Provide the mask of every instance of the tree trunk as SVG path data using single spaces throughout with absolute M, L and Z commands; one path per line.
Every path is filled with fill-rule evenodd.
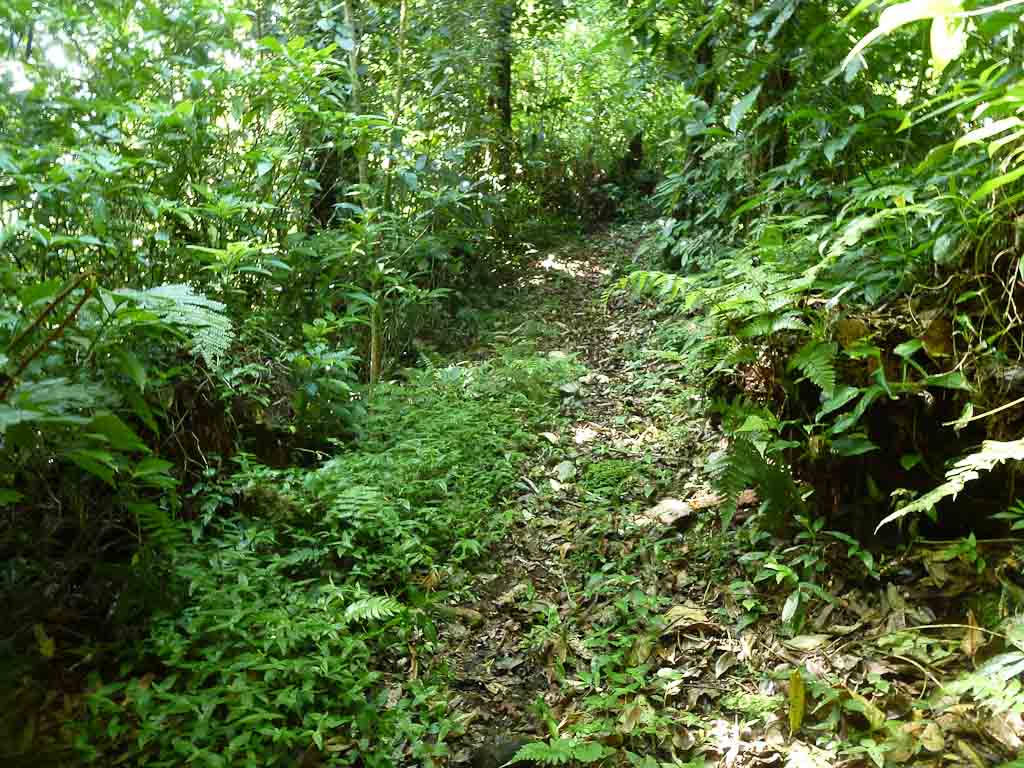
M 357 116 L 361 114 L 361 85 L 359 73 L 360 53 L 360 35 L 357 27 L 355 10 L 353 0 L 344 0 L 344 11 L 345 23 L 351 33 L 351 47 L 349 53 L 350 84 L 351 92 L 350 106 L 353 114 Z M 368 196 L 368 163 L 367 154 L 364 147 L 360 146 L 357 151 L 359 182 L 363 188 L 362 192 L 363 196 Z M 364 208 L 368 201 L 364 198 Z
M 408 24 L 408 0 L 401 0 L 399 15 L 399 25 L 398 46 L 395 79 L 395 91 L 393 99 L 392 127 L 393 139 L 399 127 L 405 84 L 405 53 Z M 393 203 L 393 182 L 396 169 L 389 167 L 386 174 L 384 197 L 384 209 L 390 211 Z
M 513 108 L 513 43 L 512 34 L 517 11 L 516 0 L 501 0 L 497 7 L 496 32 L 496 50 L 494 64 L 494 93 L 491 100 L 492 108 L 498 119 L 498 148 L 499 168 L 507 175 L 511 172 L 513 144 L 512 128 Z

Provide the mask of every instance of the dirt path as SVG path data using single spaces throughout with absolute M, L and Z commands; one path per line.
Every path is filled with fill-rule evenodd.
M 521 479 L 522 496 L 512 502 L 515 524 L 509 538 L 492 554 L 494 566 L 477 575 L 471 590 L 483 621 L 450 626 L 450 662 L 458 695 L 453 705 L 466 716 L 466 749 L 452 757 L 455 764 L 469 759 L 477 744 L 520 734 L 549 736 L 544 721 L 564 727 L 583 715 L 569 668 L 590 663 L 601 648 L 588 648 L 588 635 L 608 633 L 602 626 L 612 597 L 592 583 L 594 574 L 620 579 L 641 595 L 658 593 L 659 574 L 653 563 L 634 563 L 648 548 L 624 534 L 624 528 L 661 496 L 693 491 L 686 487 L 691 475 L 686 446 L 667 447 L 683 432 L 692 436 L 702 422 L 680 422 L 682 382 L 674 380 L 672 364 L 636 359 L 656 327 L 636 312 L 611 310 L 602 299 L 615 264 L 631 254 L 638 241 L 637 228 L 609 232 L 582 246 L 574 244 L 548 255 L 522 286 L 523 316 L 511 320 L 520 332 L 524 324 L 533 324 L 541 349 L 549 354 L 569 354 L 586 367 L 586 373 L 562 393 L 564 421 L 543 435 L 547 448 Z M 659 524 L 648 545 L 666 531 Z

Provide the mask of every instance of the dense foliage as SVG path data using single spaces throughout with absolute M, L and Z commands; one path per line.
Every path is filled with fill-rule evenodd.
M 876 532 L 999 538 L 1023 525 L 1014 478 L 1024 455 L 1020 404 L 1023 400 L 1024 27 L 1021 2 L 845 2 L 697 0 L 342 0 L 336 3 L 148 2 L 11 0 L 0 11 L 0 609 L 8 619 L 0 640 L 1 758 L 151 765 L 439 765 L 463 722 L 447 709 L 443 664 L 432 665 L 444 579 L 472 567 L 507 530 L 503 505 L 527 460 L 580 373 L 571 356 L 498 342 L 478 348 L 498 306 L 514 304 L 533 255 L 564 233 L 594 229 L 616 218 L 658 217 L 626 272 L 601 296 L 610 307 L 622 292 L 658 297 L 661 351 L 702 381 L 728 445 L 709 462 L 730 521 L 742 492 L 760 498 L 744 567 L 789 589 L 782 622 L 795 631 L 824 597 L 819 541 L 840 542 L 874 579 Z M 532 747 L 532 759 L 597 761 L 612 754 L 584 738 Z M 635 590 L 607 632 L 632 632 L 661 605 Z M 606 636 L 594 645 L 626 680 L 634 651 Z M 585 479 L 609 500 L 627 486 L 629 471 L 605 487 L 593 467 Z M 962 686 L 990 699 L 1016 694 L 987 689 L 981 675 Z M 796 535 L 791 548 L 762 548 L 764 536 Z M 482 359 L 451 361 L 464 348 Z
M 1017 417 L 1000 407 L 1019 398 L 1020 345 L 1019 166 L 1020 14 L 1015 5 L 966 10 L 958 3 L 907 2 L 887 7 L 876 20 L 864 2 L 851 9 L 796 2 L 769 3 L 752 15 L 728 4 L 634 3 L 630 9 L 635 31 L 664 62 L 689 76 L 692 99 L 673 143 L 678 159 L 654 194 L 666 214 L 647 254 L 652 266 L 670 266 L 676 273 L 637 271 L 620 285 L 657 291 L 688 313 L 707 308 L 700 333 L 688 336 L 686 349 L 727 380 L 720 406 L 727 428 L 738 437 L 736 460 L 723 467 L 723 486 L 734 493 L 752 482 L 773 489 L 768 495 L 782 525 L 806 505 L 862 534 L 913 512 L 929 512 L 965 484 L 954 482 L 909 504 L 906 499 L 940 484 L 948 462 L 987 439 L 997 441 L 964 463 L 967 470 L 988 469 L 1022 454 Z M 1014 500 L 1009 475 L 1001 474 L 982 493 L 996 513 Z M 810 497 L 788 480 L 791 467 L 814 489 Z M 931 27 L 930 43 L 920 46 L 922 19 Z

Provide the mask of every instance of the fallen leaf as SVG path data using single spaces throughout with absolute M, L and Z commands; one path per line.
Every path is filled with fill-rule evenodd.
M 521 595 L 528 591 L 528 585 L 525 583 L 518 583 L 501 595 L 495 601 L 495 605 L 499 607 L 504 607 L 511 604 Z
M 493 666 L 497 669 L 504 671 L 510 671 L 521 665 L 525 659 L 521 656 L 513 656 L 500 659 L 494 662 Z
M 953 328 L 951 320 L 940 315 L 935 317 L 929 324 L 921 337 L 926 353 L 933 359 L 951 356 L 954 352 L 953 339 Z
M 560 439 L 558 435 L 554 433 L 550 432 L 542 432 L 540 436 L 544 438 L 553 445 L 557 445 L 560 443 Z
M 797 667 L 791 672 L 789 683 L 789 721 L 791 738 L 800 728 L 804 718 L 806 702 L 806 688 L 800 671 Z
M 783 640 L 783 645 L 792 650 L 808 652 L 818 649 L 832 640 L 832 636 L 825 634 L 807 634 L 805 635 L 799 635 L 787 640 Z
M 571 461 L 562 461 L 555 468 L 556 475 L 558 480 L 563 483 L 570 481 L 576 476 L 576 467 Z
M 593 653 L 585 644 L 583 640 L 576 636 L 571 636 L 568 641 L 568 644 L 575 654 L 581 658 L 588 661 L 593 658 Z
M 715 668 L 715 676 L 719 679 L 731 669 L 737 662 L 737 657 L 735 653 L 727 652 L 720 655 L 716 661 Z
M 675 498 L 668 498 L 662 500 L 657 504 L 643 512 L 642 517 L 652 522 L 656 522 L 666 527 L 682 527 L 687 518 L 692 514 L 693 508 L 687 503 Z
M 646 634 L 637 636 L 634 642 L 627 657 L 631 666 L 637 666 L 644 663 L 649 660 L 653 653 L 656 639 Z
M 759 498 L 756 491 L 752 489 L 746 489 L 737 497 L 736 504 L 737 508 L 740 509 L 755 506 L 759 503 Z
M 464 607 L 442 605 L 438 604 L 433 606 L 433 610 L 447 618 L 464 621 L 475 626 L 483 623 L 483 617 L 481 613 L 473 609 Z
M 800 742 L 796 742 L 789 749 L 784 768 L 831 768 L 837 764 L 836 755 L 834 751 L 820 748 Z
M 979 649 L 984 643 L 984 639 L 972 610 L 968 609 L 966 623 L 968 627 L 961 643 L 961 649 L 966 656 L 973 659 Z
M 575 443 L 581 445 L 585 444 L 594 440 L 598 435 L 597 431 L 591 427 L 583 426 L 584 427 L 579 427 L 575 430 L 574 439 Z
M 719 494 L 703 492 L 697 494 L 688 501 L 689 506 L 696 511 L 716 507 L 723 501 Z
M 866 323 L 862 320 L 854 318 L 845 318 L 838 321 L 835 326 L 836 338 L 844 349 L 848 348 L 857 341 L 869 335 L 870 331 Z
M 926 725 L 920 736 L 920 742 L 925 749 L 931 752 L 941 752 L 944 748 L 945 741 L 943 732 L 937 723 L 931 722 Z
M 906 602 L 902 594 L 900 593 L 899 588 L 896 584 L 890 583 L 886 589 L 886 599 L 891 611 L 905 611 L 907 608 Z
M 698 625 L 702 625 L 713 626 L 706 614 L 701 610 L 697 608 L 683 605 L 674 605 L 661 617 L 665 623 L 665 632 L 675 631 Z
M 652 719 L 653 711 L 643 695 L 636 697 L 633 701 L 624 708 L 620 717 L 621 730 L 625 735 L 633 732 L 640 723 L 648 722 Z
M 692 749 L 697 743 L 697 739 L 690 730 L 684 727 L 678 727 L 673 731 L 672 738 L 672 746 L 679 750 L 688 751 Z

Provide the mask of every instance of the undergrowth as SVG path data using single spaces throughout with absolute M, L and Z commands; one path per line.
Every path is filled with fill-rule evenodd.
M 193 546 L 174 549 L 167 588 L 175 593 L 178 607 L 158 613 L 142 641 L 133 649 L 82 648 L 79 652 L 97 666 L 73 729 L 80 753 L 93 763 L 236 765 L 389 765 L 410 760 L 428 765 L 443 758 L 456 724 L 447 711 L 443 676 L 429 664 L 437 638 L 430 606 L 446 597 L 439 574 L 473 566 L 508 523 L 501 503 L 541 425 L 555 416 L 559 386 L 579 371 L 572 359 L 520 350 L 479 365 L 458 365 L 411 372 L 407 384 L 380 384 L 371 400 L 364 441 L 311 471 L 275 471 L 247 461 L 242 470 L 224 482 L 220 499 L 236 499 L 242 517 L 220 516 L 215 508 L 185 528 Z

